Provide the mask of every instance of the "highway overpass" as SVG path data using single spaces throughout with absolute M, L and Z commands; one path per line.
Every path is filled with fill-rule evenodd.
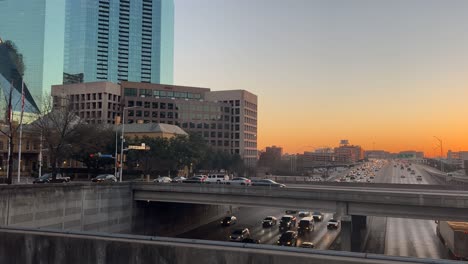
M 217 185 L 136 183 L 132 185 L 134 201 L 151 201 L 210 204 L 224 204 L 244 206 L 277 207 L 281 208 L 321 210 L 327 212 L 336 213 L 340 215 L 379 216 L 426 219 L 451 220 L 468 221 L 468 191 L 448 188 L 445 186 L 439 190 L 436 185 L 424 188 L 420 185 L 414 188 L 407 185 L 401 186 L 394 184 L 385 185 L 381 184 L 377 187 L 354 187 L 347 184 L 317 185 L 303 186 L 295 188 L 285 188 L 263 187 Z

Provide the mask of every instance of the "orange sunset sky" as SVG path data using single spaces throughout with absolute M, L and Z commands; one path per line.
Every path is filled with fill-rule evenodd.
M 382 149 L 394 152 L 402 150 L 421 150 L 428 156 L 441 155 L 435 135 L 443 140 L 444 156 L 447 150 L 468 150 L 468 5 L 468 1 L 404 0 L 381 1 L 261 0 L 175 0 L 176 7 L 175 48 L 175 84 L 208 87 L 214 90 L 245 89 L 257 94 L 259 98 L 258 137 L 259 149 L 272 145 L 282 146 L 285 152 L 294 153 L 325 146 L 336 147 L 341 138 L 368 149 Z

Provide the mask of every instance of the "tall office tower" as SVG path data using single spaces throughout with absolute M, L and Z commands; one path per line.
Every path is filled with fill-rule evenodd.
M 65 84 L 72 83 L 102 81 L 109 81 L 114 82 L 127 81 L 161 83 L 172 84 L 173 78 L 174 0 L 66 0 L 65 36 L 65 50 L 63 80 Z
M 49 94 L 51 85 L 61 83 L 63 70 L 63 47 L 64 31 L 65 5 L 63 0 L 0 0 L 0 37 L 5 41 L 10 41 L 14 43 L 18 52 L 22 54 L 25 68 L 23 79 L 30 91 L 33 99 L 40 105 L 43 94 Z M 21 84 L 14 83 L 15 89 L 21 89 Z M 2 86 L 4 91 L 9 89 Z M 9 78 L 8 83 L 12 82 Z M 33 110 L 33 108 L 25 110 Z

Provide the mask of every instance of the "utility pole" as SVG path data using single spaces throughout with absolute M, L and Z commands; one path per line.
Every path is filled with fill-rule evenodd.
M 440 164 L 441 168 L 440 166 L 442 172 L 444 171 L 443 166 L 443 160 L 442 162 L 443 156 L 443 147 L 442 143 L 443 144 L 441 139 L 435 136 L 433 137 L 435 138 L 439 141 L 440 151 Z

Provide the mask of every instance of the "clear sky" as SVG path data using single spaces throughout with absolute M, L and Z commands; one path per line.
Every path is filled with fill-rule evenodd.
M 315 147 L 336 146 L 341 138 L 369 149 L 384 149 L 392 151 L 413 149 L 425 151 L 429 155 L 434 155 L 437 142 L 433 136 L 442 138 L 445 150 L 468 150 L 468 1 L 463 0 L 197 0 L 175 0 L 175 84 L 208 87 L 216 90 L 245 89 L 259 95 L 259 149 L 272 144 L 283 146 L 286 152 L 301 152 Z

